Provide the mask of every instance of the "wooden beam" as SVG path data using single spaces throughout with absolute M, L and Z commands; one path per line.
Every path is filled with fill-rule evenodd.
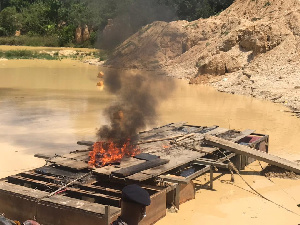
M 113 171 L 112 174 L 119 177 L 126 177 L 131 175 L 142 171 L 145 170 L 155 167 L 165 164 L 169 162 L 169 160 L 165 159 L 157 158 L 159 159 L 156 159 L 148 161 L 135 165 L 120 169 L 121 170 Z
M 94 145 L 94 142 L 90 141 L 78 141 L 77 144 L 79 145 L 92 146 Z
M 201 159 L 198 159 L 194 161 L 193 160 L 193 164 L 208 165 L 209 165 L 221 168 L 228 168 L 228 164 L 223 163 L 218 161 L 204 158 L 199 158 Z
M 205 138 L 205 143 L 209 145 L 210 145 L 223 149 L 242 155 L 248 156 L 258 160 L 263 161 L 272 165 L 274 165 L 299 174 L 300 172 L 300 164 L 297 163 L 286 159 L 263 152 L 247 146 L 236 144 L 238 143 L 233 143 L 232 141 L 228 141 L 211 135 L 206 135 Z
M 210 165 L 205 166 L 203 169 L 202 169 L 191 175 L 187 177 L 186 178 L 187 181 L 189 181 L 209 171 L 210 167 Z M 223 162 L 228 160 L 226 159 L 229 159 L 235 156 L 235 153 L 232 153 L 228 155 L 225 157 L 221 157 L 223 158 L 218 159 L 218 162 Z
M 213 190 L 213 166 L 210 166 L 210 189 Z

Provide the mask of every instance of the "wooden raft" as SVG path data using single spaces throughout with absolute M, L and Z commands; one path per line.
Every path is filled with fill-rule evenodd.
M 207 135 L 218 135 L 223 138 L 233 141 L 237 141 L 255 131 L 252 130 L 247 130 L 242 132 L 218 127 L 218 126 L 207 127 L 187 125 L 184 123 L 172 123 L 164 126 L 152 129 L 148 131 L 140 132 L 138 136 L 139 136 L 138 146 L 143 154 L 150 156 L 147 158 L 140 157 L 134 158 L 130 158 L 126 157 L 122 159 L 119 165 L 110 165 L 95 169 L 92 172 L 97 176 L 113 177 L 125 179 L 134 182 L 139 182 L 154 178 L 178 167 L 186 165 L 211 153 L 218 149 L 213 146 L 203 146 L 204 136 Z M 47 160 L 51 163 L 57 166 L 74 170 L 79 172 L 83 170 L 92 170 L 88 165 L 89 156 L 88 155 L 89 150 L 84 151 L 80 150 L 64 155 L 57 155 Z
M 228 129 L 222 128 L 216 126 L 210 127 L 192 126 L 179 123 L 181 124 L 170 124 L 157 128 L 155 128 L 149 131 L 141 132 L 139 136 L 139 146 L 143 153 L 151 154 L 157 156 L 161 159 L 168 160 L 168 163 L 155 167 L 142 169 L 141 171 L 129 175 L 125 177 L 128 180 L 139 182 L 156 177 L 171 170 L 187 164 L 204 156 L 209 153 L 215 152 L 216 148 L 212 147 L 203 147 L 201 146 L 205 134 L 213 134 L 215 135 L 224 133 L 228 131 Z M 120 166 L 106 166 L 95 170 L 94 173 L 100 176 L 107 176 L 114 177 L 119 171 L 135 165 L 140 165 L 146 161 L 134 158 L 128 159 L 122 160 Z M 241 132 L 237 132 L 235 137 L 241 137 Z M 246 134 L 242 134 L 243 138 Z

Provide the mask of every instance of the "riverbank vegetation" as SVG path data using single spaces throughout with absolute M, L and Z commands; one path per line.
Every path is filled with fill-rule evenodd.
M 8 50 L 6 51 L 0 50 L 0 60 L 1 58 L 8 59 L 37 59 L 56 60 L 60 60 L 68 58 L 80 60 L 93 59 L 99 59 L 99 61 L 107 60 L 106 59 L 108 54 L 104 51 L 95 51 L 89 52 L 74 50 L 68 50 L 50 51 L 42 50 L 44 51 L 26 50 Z
M 201 17 L 205 18 L 220 12 L 231 4 L 234 0 L 0 0 L 0 44 L 11 45 L 50 46 L 83 47 L 94 47 L 103 40 L 103 31 L 109 22 L 109 19 L 116 21 L 121 17 L 127 29 L 123 33 L 123 37 L 116 40 L 113 47 L 135 32 L 143 26 L 156 20 L 170 21 L 179 19 L 194 20 Z M 111 39 L 111 32 L 108 39 Z

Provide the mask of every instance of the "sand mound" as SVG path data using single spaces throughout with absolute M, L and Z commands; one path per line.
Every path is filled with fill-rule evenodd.
M 156 22 L 146 26 L 119 46 L 114 53 L 112 58 L 106 64 L 118 67 L 158 70 L 170 76 L 189 79 L 194 78 L 193 82 L 206 80 L 200 76 L 215 75 L 223 75 L 227 77 L 226 81 L 212 82 L 220 91 L 250 95 L 283 103 L 296 109 L 300 108 L 298 96 L 300 96 L 300 80 L 298 76 L 300 69 L 298 65 L 300 40 L 300 1 L 296 0 L 236 0 L 233 4 L 219 15 L 212 17 L 191 22 L 183 21 L 177 21 L 169 23 L 163 22 Z

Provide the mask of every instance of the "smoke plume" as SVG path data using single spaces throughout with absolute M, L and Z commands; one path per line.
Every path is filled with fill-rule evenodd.
M 157 116 L 157 108 L 160 102 L 168 96 L 173 88 L 173 82 L 169 79 L 164 80 L 154 75 L 152 76 L 137 74 L 132 74 L 130 75 L 119 72 L 114 73 L 110 73 L 105 75 L 104 83 L 109 92 L 117 95 L 117 101 L 110 106 L 105 111 L 105 116 L 109 117 L 110 124 L 102 126 L 97 133 L 100 140 L 112 140 L 121 144 L 126 142 L 129 138 L 134 141 L 138 132 L 142 129 L 146 128 L 147 125 L 155 123 Z
M 176 14 L 173 8 L 161 3 L 157 0 L 136 0 L 131 4 L 130 4 L 124 9 L 119 13 L 117 17 L 110 19 L 108 24 L 103 31 L 101 35 L 99 47 L 103 49 L 112 49 L 125 40 L 130 36 L 138 31 L 142 27 L 155 21 L 163 21 L 170 22 L 176 18 Z
M 167 79 L 153 75 L 156 72 L 152 72 L 151 76 L 143 74 L 131 74 L 120 71 L 118 72 L 110 72 L 104 76 L 104 84 L 106 89 L 111 93 L 117 96 L 117 101 L 108 107 L 104 112 L 106 117 L 109 118 L 109 125 L 102 126 L 99 130 L 97 134 L 100 140 L 112 140 L 121 144 L 127 142 L 127 139 L 135 140 L 137 134 L 140 130 L 145 129 L 147 125 L 154 124 L 157 119 L 157 109 L 160 102 L 167 98 L 172 89 L 173 83 L 171 79 Z M 135 0 L 133 3 L 128 5 L 126 9 L 119 13 L 117 17 L 110 20 L 103 32 L 101 43 L 101 48 L 112 48 L 119 44 L 131 35 L 138 31 L 141 27 L 158 20 L 171 21 L 175 16 L 174 10 L 163 4 L 159 4 L 157 0 Z

